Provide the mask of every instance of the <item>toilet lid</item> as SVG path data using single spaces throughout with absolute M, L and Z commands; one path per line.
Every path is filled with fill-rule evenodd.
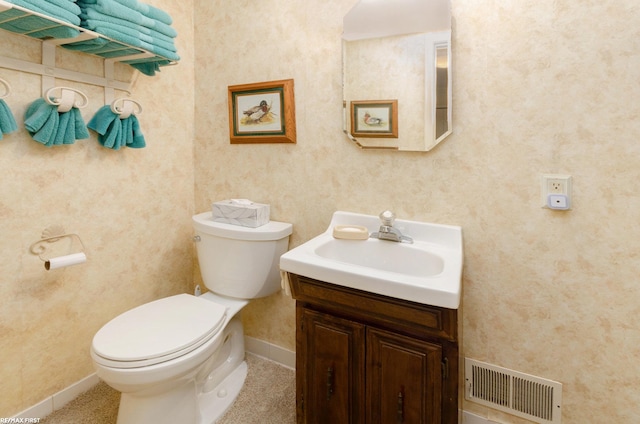
M 112 361 L 122 362 L 123 367 L 150 365 L 181 356 L 195 349 L 219 332 L 224 322 L 226 308 L 222 305 L 189 294 L 180 294 L 151 302 L 132 309 L 116 317 L 101 328 L 94 337 L 92 347 L 94 353 L 100 357 Z

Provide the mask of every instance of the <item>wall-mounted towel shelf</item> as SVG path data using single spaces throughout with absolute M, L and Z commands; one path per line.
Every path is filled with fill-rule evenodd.
M 114 80 L 114 62 L 121 62 L 129 64 L 139 64 L 156 63 L 160 66 L 173 65 L 177 62 L 146 50 L 120 42 L 93 31 L 72 25 L 49 16 L 0 0 L 0 29 L 14 33 L 39 39 L 43 42 L 42 57 L 41 64 L 0 56 L 0 67 L 37 74 L 50 78 L 46 83 L 43 78 L 43 92 L 55 85 L 52 78 L 59 78 L 101 86 L 110 89 L 129 91 L 129 82 Z M 56 46 L 103 58 L 105 69 L 104 77 L 100 77 L 56 67 L 55 58 Z M 44 34 L 60 28 L 66 28 L 74 30 L 78 35 L 72 38 L 49 38 Z M 104 40 L 105 44 L 101 48 L 88 51 L 84 48 L 82 43 L 91 40 Z M 111 93 L 108 97 L 114 98 Z

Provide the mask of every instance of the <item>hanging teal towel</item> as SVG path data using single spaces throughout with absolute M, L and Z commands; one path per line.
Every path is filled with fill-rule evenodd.
M 155 61 L 142 62 L 128 61 L 124 62 L 128 64 L 142 73 L 149 76 L 154 76 L 156 73 L 161 71 L 160 67 L 163 66 L 169 65 L 171 62 L 167 60 L 157 60 Z
M 140 125 L 138 120 L 135 115 L 131 115 L 128 119 L 130 119 L 132 123 L 132 132 L 131 130 L 132 139 L 130 143 L 128 142 L 127 146 L 131 148 L 145 148 L 146 144 L 144 136 L 142 133 Z
M 89 138 L 89 133 L 80 112 L 77 108 L 73 107 L 67 112 L 59 113 L 57 106 L 49 104 L 43 97 L 30 104 L 25 114 L 25 127 L 34 140 L 48 147 L 56 145 L 74 144 L 76 140 Z
M 52 146 L 58 129 L 59 122 L 59 118 L 56 106 L 51 105 L 42 98 L 33 102 L 27 109 L 25 116 L 25 127 L 35 141 L 37 141 L 48 147 Z
M 120 115 L 112 111 L 110 105 L 106 105 L 99 109 L 87 125 L 88 128 L 98 133 L 98 141 L 103 147 L 115 150 L 119 150 L 121 147 L 142 148 L 146 146 L 145 140 L 140 127 L 137 117 L 133 114 L 124 119 L 120 119 Z
M 0 140 L 4 139 L 3 138 L 3 134 L 11 133 L 17 130 L 17 125 L 14 117 L 11 111 L 8 106 L 3 99 L 0 99 Z

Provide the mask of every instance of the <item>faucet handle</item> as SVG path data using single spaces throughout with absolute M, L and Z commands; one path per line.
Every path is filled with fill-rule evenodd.
M 388 226 L 392 226 L 395 220 L 395 215 L 392 211 L 388 210 L 386 210 L 381 213 L 380 213 L 379 217 L 383 225 Z

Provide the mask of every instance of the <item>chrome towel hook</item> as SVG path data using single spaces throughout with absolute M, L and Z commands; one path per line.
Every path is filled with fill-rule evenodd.
M 67 112 L 74 107 L 79 108 L 83 108 L 88 105 L 88 98 L 82 91 L 68 87 L 53 87 L 46 91 L 44 98 L 46 102 L 52 105 L 58 106 L 58 112 L 62 113 Z M 56 90 L 60 90 L 60 97 L 53 97 L 52 94 Z M 81 99 L 76 101 L 76 94 L 80 96 Z
M 128 118 L 131 114 L 138 115 L 142 113 L 142 107 L 139 102 L 132 99 L 126 98 L 118 98 L 113 101 L 110 106 L 112 112 L 119 115 L 119 119 L 124 119 Z M 119 106 L 118 103 L 122 103 Z

